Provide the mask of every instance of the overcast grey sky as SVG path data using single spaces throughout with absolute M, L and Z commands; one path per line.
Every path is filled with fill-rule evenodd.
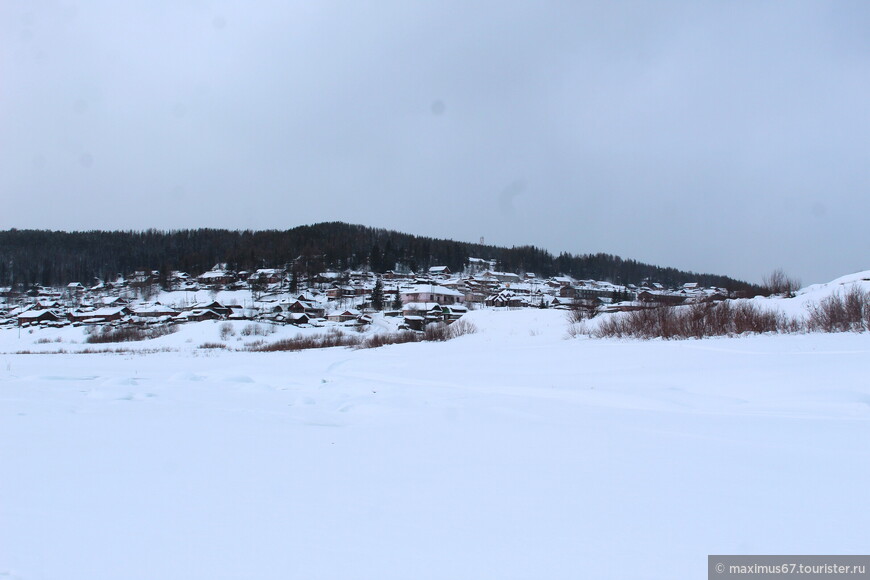
M 150 0 L 146 2 L 3 0 L 0 4 L 0 228 L 121 229 L 214 227 L 263 229 L 339 220 L 432 236 L 505 245 L 532 244 L 556 252 L 606 252 L 653 263 L 758 281 L 777 266 L 811 284 L 870 267 L 870 2 L 535 1 L 290 1 Z

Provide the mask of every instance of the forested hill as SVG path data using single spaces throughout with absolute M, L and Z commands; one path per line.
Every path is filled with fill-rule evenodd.
M 555 256 L 544 250 L 530 246 L 508 248 L 438 239 L 337 222 L 330 222 L 279 231 L 233 231 L 220 229 L 68 232 L 36 230 L 0 230 L 0 285 L 29 284 L 60 285 L 75 281 L 91 285 L 96 279 L 109 280 L 121 273 L 127 274 L 138 270 L 183 271 L 196 275 L 210 269 L 217 263 L 227 263 L 229 268 L 239 271 L 275 267 L 293 268 L 304 273 L 314 273 L 327 269 L 369 268 L 377 273 L 396 268 L 418 271 L 437 265 L 447 266 L 454 272 L 461 271 L 471 257 L 496 260 L 498 270 L 513 272 L 533 272 L 539 276 L 568 275 L 581 279 L 607 280 L 617 283 L 639 283 L 646 279 L 671 286 L 688 282 L 737 290 L 755 290 L 753 285 L 724 276 L 700 274 L 646 264 L 607 254 L 572 255 L 565 253 Z

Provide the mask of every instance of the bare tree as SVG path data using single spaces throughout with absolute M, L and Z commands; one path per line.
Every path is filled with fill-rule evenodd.
M 763 278 L 762 287 L 768 295 L 782 295 L 790 297 L 794 296 L 794 292 L 800 288 L 800 281 L 790 277 L 780 268 L 779 268 Z

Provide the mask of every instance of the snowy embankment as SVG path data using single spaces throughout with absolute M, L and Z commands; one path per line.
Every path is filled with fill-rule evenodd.
M 866 292 L 870 292 L 870 270 L 844 276 L 827 283 L 810 285 L 796 292 L 794 297 L 790 298 L 773 297 L 767 298 L 758 297 L 751 300 L 754 304 L 764 307 L 778 310 L 790 317 L 801 319 L 805 318 L 810 308 L 819 305 L 826 299 L 835 295 L 842 296 L 854 288 Z
M 707 553 L 865 553 L 865 515 L 870 509 L 870 334 L 814 334 L 680 341 L 567 340 L 564 312 L 528 310 L 469 313 L 480 332 L 447 342 L 406 344 L 368 350 L 338 348 L 291 353 L 253 353 L 195 349 L 196 341 L 212 337 L 177 334 L 157 339 L 186 349 L 142 355 L 0 355 L 0 576 L 23 580 L 299 578 L 455 579 L 696 578 L 705 575 Z M 0 351 L 19 339 L 13 335 L 0 336 Z M 190 326 L 217 333 L 217 325 Z

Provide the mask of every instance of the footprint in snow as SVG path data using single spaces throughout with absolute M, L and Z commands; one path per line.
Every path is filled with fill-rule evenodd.
M 198 375 L 191 373 L 178 373 L 170 377 L 170 380 L 181 381 L 195 381 L 197 382 L 205 380 L 206 376 Z
M 142 394 L 138 393 L 130 393 L 126 395 L 121 397 L 114 400 L 123 401 L 137 401 L 144 400 L 152 398 L 156 398 L 157 395 L 153 393 L 146 393 Z

